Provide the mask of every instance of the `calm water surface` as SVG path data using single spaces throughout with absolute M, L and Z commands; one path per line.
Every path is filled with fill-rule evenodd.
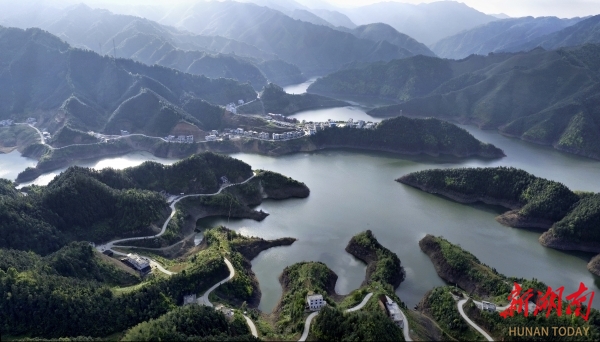
M 283 87 L 284 91 L 290 94 L 301 94 L 306 93 L 308 87 L 317 80 L 318 77 L 313 77 L 311 78 L 305 82 L 298 84 Z
M 432 168 L 506 166 L 521 168 L 536 175 L 562 182 L 573 189 L 600 192 L 600 162 L 574 156 L 545 147 L 502 136 L 496 133 L 466 126 L 468 130 L 480 140 L 494 144 L 504 150 L 508 157 L 499 160 L 461 159 L 451 157 L 403 156 L 393 154 L 337 150 L 272 157 L 235 153 L 233 157 L 243 160 L 255 168 L 264 168 L 285 174 L 306 183 L 312 189 L 309 198 L 280 201 L 268 200 L 258 207 L 272 214 L 262 222 L 247 220 L 231 220 L 228 226 L 244 234 L 271 239 L 289 236 L 299 239 L 291 246 L 271 249 L 260 254 L 252 263 L 263 293 L 260 309 L 269 313 L 275 306 L 281 294 L 281 289 L 277 279 L 284 267 L 300 261 L 323 261 L 339 276 L 336 287 L 337 293 L 346 294 L 358 287 L 364 278 L 365 266 L 343 250 L 352 235 L 370 228 L 383 245 L 398 254 L 408 275 L 396 292 L 410 307 L 414 306 L 430 288 L 443 284 L 427 256 L 420 251 L 417 242 L 427 234 L 440 235 L 470 251 L 483 262 L 510 276 L 535 277 L 554 287 L 565 286 L 567 292 L 572 292 L 581 281 L 596 291 L 600 282 L 585 269 L 590 256 L 582 253 L 570 254 L 542 247 L 538 242 L 540 233 L 504 227 L 493 220 L 503 209 L 484 205 L 464 205 L 399 184 L 393 180 L 410 172 Z M 168 164 L 174 161 L 157 158 L 141 151 L 120 157 L 78 164 L 98 168 L 108 167 L 121 168 L 137 165 L 146 160 L 154 160 Z M 346 119 L 350 117 L 358 120 L 357 109 L 337 109 L 301 113 L 307 120 Z M 31 160 L 12 155 L 0 155 L 0 170 L 15 169 L 21 170 L 32 164 Z M 204 219 L 199 224 L 207 227 L 227 223 L 227 219 Z M 47 183 L 58 172 L 54 172 L 36 180 L 37 185 Z M 344 118 L 339 110 L 346 110 L 349 116 Z M 593 307 L 600 308 L 597 300 Z

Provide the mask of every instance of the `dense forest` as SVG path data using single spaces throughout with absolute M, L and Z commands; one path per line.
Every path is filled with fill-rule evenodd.
M 495 168 L 481 168 L 441 169 L 428 170 L 412 173 L 399 178 L 399 182 L 417 187 L 425 191 L 439 193 L 464 202 L 484 201 L 485 202 L 499 204 L 511 209 L 519 209 L 518 214 L 525 218 L 549 220 L 555 222 L 563 218 L 579 200 L 579 196 L 560 183 L 536 177 L 522 170 L 509 167 L 497 167 Z
M 73 336 L 85 336 L 100 337 L 123 331 L 139 323 L 161 316 L 182 303 L 184 294 L 201 293 L 218 281 L 226 277 L 228 270 L 220 254 L 210 249 L 194 255 L 189 258 L 190 265 L 185 271 L 167 278 L 152 276 L 144 282 L 142 286 L 136 286 L 128 291 L 113 291 L 108 283 L 96 280 L 76 278 L 72 275 L 78 276 L 77 267 L 70 258 L 61 257 L 54 262 L 58 271 L 40 272 L 22 265 L 20 271 L 11 266 L 6 271 L 0 270 L 0 316 L 0 334 L 5 335 L 26 335 L 33 337 L 55 338 Z M 16 264 L 24 259 L 15 257 L 12 262 Z
M 547 232 L 540 237 L 540 241 L 544 245 L 561 249 L 576 250 L 583 250 L 600 252 L 600 194 L 592 194 L 584 197 L 571 212 L 568 213 L 563 219 L 558 222 Z
M 260 341 L 251 335 L 248 327 L 242 315 L 238 312 L 234 315 L 232 320 L 228 320 L 223 313 L 217 311 L 211 307 L 195 305 L 189 305 L 187 306 L 178 308 L 156 319 L 141 323 L 127 331 L 127 332 L 121 341 L 229 341 L 233 340 L 238 341 Z
M 393 152 L 414 154 L 419 153 L 426 153 L 435 155 L 444 154 L 450 154 L 460 156 L 504 157 L 504 153 L 493 145 L 480 142 L 465 130 L 447 122 L 435 119 L 413 119 L 405 117 L 397 117 L 381 121 L 374 130 L 364 129 L 357 129 L 346 127 L 342 128 L 328 129 L 319 132 L 310 138 L 317 146 L 334 146 L 384 150 Z
M 315 319 L 311 329 L 311 334 L 320 341 L 404 341 L 404 337 L 401 329 L 381 310 L 370 312 L 357 311 L 359 312 L 345 313 L 338 308 L 326 307 L 321 310 L 319 314 Z

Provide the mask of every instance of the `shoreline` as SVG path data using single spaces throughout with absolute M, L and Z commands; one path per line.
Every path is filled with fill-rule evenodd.
M 492 156 L 478 152 L 466 153 L 449 153 L 440 151 L 434 152 L 421 149 L 417 151 L 411 151 L 400 149 L 363 147 L 350 144 L 318 145 L 308 137 L 299 138 L 280 142 L 247 138 L 218 142 L 199 142 L 192 144 L 167 143 L 153 138 L 135 136 L 121 139 L 113 143 L 100 143 L 82 146 L 65 147 L 58 152 L 55 149 L 50 157 L 21 154 L 25 157 L 37 158 L 39 163 L 33 168 L 29 168 L 19 173 L 16 182 L 21 183 L 33 181 L 43 174 L 84 161 L 89 161 L 103 158 L 123 155 L 134 152 L 147 152 L 158 158 L 171 158 L 178 159 L 187 157 L 196 153 L 209 152 L 229 154 L 234 153 L 247 153 L 271 156 L 279 156 L 302 152 L 313 152 L 330 149 L 349 149 L 361 151 L 371 151 L 392 153 L 398 155 L 404 155 L 413 156 L 422 154 L 434 157 L 445 155 L 461 158 L 481 158 L 488 159 L 501 158 L 501 156 Z M 53 158 L 55 152 L 60 154 Z

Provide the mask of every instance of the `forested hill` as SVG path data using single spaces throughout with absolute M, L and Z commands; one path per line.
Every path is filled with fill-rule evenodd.
M 413 186 L 432 193 L 438 193 L 461 202 L 472 203 L 479 201 L 500 205 L 510 209 L 514 209 L 523 221 L 541 221 L 542 227 L 547 222 L 546 228 L 563 218 L 580 199 L 576 194 L 560 183 L 536 177 L 520 169 L 502 167 L 491 168 L 434 169 L 416 172 L 401 177 L 396 181 Z M 515 222 L 514 226 L 518 227 L 527 222 Z
M 162 18 L 160 22 L 203 35 L 219 35 L 251 44 L 267 52 L 274 53 L 287 62 L 295 64 L 307 75 L 320 75 L 337 70 L 345 64 L 353 62 L 370 62 L 408 57 L 412 55 L 409 51 L 386 41 L 377 42 L 372 40 L 360 39 L 349 33 L 343 32 L 324 26 L 293 19 L 276 10 L 247 3 L 213 1 L 215 2 L 198 2 L 182 11 L 173 11 Z
M 74 49 L 56 37 L 39 29 L 31 29 L 25 30 L 0 27 L 0 75 L 0 88 L 5 90 L 0 93 L 0 119 L 10 118 L 22 121 L 33 113 L 37 114 L 38 123 L 46 125 L 51 133 L 69 122 L 75 127 L 83 131 L 93 130 L 100 131 L 110 120 L 112 113 L 127 101 L 146 91 L 154 94 L 161 100 L 155 102 L 154 112 L 159 114 L 164 106 L 174 108 L 193 98 L 202 99 L 215 104 L 225 104 L 241 99 L 248 101 L 256 98 L 256 94 L 250 85 L 242 85 L 230 79 L 214 79 L 182 73 L 175 70 L 157 66 L 149 66 L 129 60 L 104 57 L 90 51 Z M 174 116 L 179 120 L 187 120 L 184 115 L 175 111 Z M 148 121 L 162 120 L 148 117 Z
M 386 151 L 398 153 L 415 154 L 425 153 L 432 155 L 448 154 L 461 157 L 474 156 L 489 158 L 497 158 L 505 156 L 503 151 L 492 145 L 483 143 L 475 138 L 465 130 L 447 122 L 435 119 L 413 119 L 405 117 L 397 117 L 391 119 L 387 119 L 378 124 L 375 129 L 358 129 L 346 127 L 340 128 L 332 128 L 320 131 L 309 139 L 319 148 L 334 147 L 343 147 Z
M 259 101 L 263 106 L 259 106 L 255 103 L 239 107 L 237 112 L 255 114 L 263 110 L 263 114 L 270 113 L 274 113 L 288 115 L 307 110 L 326 108 L 350 106 L 350 104 L 346 102 L 323 96 L 314 94 L 288 94 L 278 85 L 271 83 L 264 87 L 261 93 Z
M 599 95 L 600 83 L 597 73 L 600 63 L 600 45 L 589 44 L 581 47 L 551 51 L 536 49 L 526 53 L 510 54 L 491 54 L 487 56 L 472 56 L 462 61 L 450 61 L 431 58 L 425 63 L 403 61 L 391 62 L 399 67 L 391 75 L 412 75 L 391 79 L 375 77 L 388 69 L 380 65 L 354 71 L 346 70 L 325 77 L 322 82 L 317 81 L 308 90 L 312 92 L 325 93 L 330 90 L 347 94 L 369 94 L 366 89 L 378 96 L 394 98 L 404 103 L 372 110 L 368 114 L 375 116 L 391 116 L 402 115 L 444 118 L 448 120 L 474 124 L 486 129 L 499 129 L 504 134 L 540 144 L 551 145 L 560 150 L 600 160 L 600 99 Z
M 157 191 L 166 191 L 173 194 L 186 193 L 214 193 L 220 188 L 220 177 L 225 176 L 232 182 L 240 182 L 253 175 L 250 166 L 236 159 L 211 153 L 206 153 L 190 157 L 169 166 L 147 161 L 139 166 L 122 170 L 105 169 L 100 171 L 78 167 L 71 167 L 43 187 L 31 186 L 27 191 L 27 197 L 15 192 L 13 186 L 3 182 L 0 211 L 0 248 L 10 248 L 22 250 L 31 250 L 41 254 L 46 254 L 57 250 L 70 241 L 81 240 L 100 242 L 117 237 L 149 235 L 148 227 L 154 223 L 162 223 L 168 211 L 168 206 L 163 196 L 159 195 Z

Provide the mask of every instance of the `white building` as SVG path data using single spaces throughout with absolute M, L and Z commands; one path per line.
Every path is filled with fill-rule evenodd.
M 210 132 L 211 134 L 212 135 L 218 136 L 219 134 L 220 133 L 216 130 L 213 130 Z
M 36 123 L 36 119 L 32 117 L 30 117 L 25 121 L 29 124 L 34 124 Z
M 397 303 L 393 301 L 387 296 L 386 297 L 386 302 L 385 304 L 390 317 L 399 327 L 403 328 L 403 316 Z
M 184 143 L 186 139 L 187 138 L 183 135 L 179 135 L 177 138 L 177 142 L 182 143 Z
M 260 132 L 262 133 L 259 133 L 258 137 L 261 139 L 269 139 L 269 134 L 264 132 Z
M 148 273 L 151 271 L 150 263 L 147 259 L 143 258 L 136 254 L 131 254 L 130 252 L 125 260 L 125 262 L 138 271 L 143 274 Z
M 13 120 L 8 119 L 6 120 L 1 120 L 0 123 L 0 127 L 6 126 L 10 126 L 13 125 Z
M 120 130 L 121 135 L 124 136 L 131 134 L 126 130 Z
M 186 143 L 193 143 L 194 141 L 194 136 L 192 135 L 187 135 L 186 138 Z
M 357 127 L 358 128 L 363 128 L 365 124 L 365 121 L 361 120 L 358 120 L 357 125 L 356 123 Z
M 217 140 L 217 136 L 215 135 L 209 135 L 205 137 L 206 141 L 215 141 Z
M 175 140 L 175 136 L 174 135 L 170 135 L 166 137 L 166 140 L 169 141 L 173 141 Z
M 231 103 L 226 106 L 226 110 L 232 113 L 237 114 L 237 110 L 235 104 L 233 103 Z
M 369 122 L 369 123 L 366 124 L 366 129 L 373 129 L 375 127 L 374 123 Z
M 240 134 L 240 135 L 244 134 L 244 130 L 241 128 L 237 128 L 235 131 L 236 134 Z
M 482 310 L 484 311 L 495 312 L 496 310 L 496 305 L 492 303 L 484 301 L 482 301 Z
M 239 101 L 238 99 L 238 105 L 243 105 L 245 103 L 244 100 L 240 99 Z
M 326 301 L 323 299 L 322 295 L 316 294 L 312 295 L 308 295 L 307 298 L 307 304 L 308 308 L 312 311 L 317 311 L 327 305 Z
M 334 122 L 329 122 L 329 126 L 330 128 L 337 127 L 337 124 Z

